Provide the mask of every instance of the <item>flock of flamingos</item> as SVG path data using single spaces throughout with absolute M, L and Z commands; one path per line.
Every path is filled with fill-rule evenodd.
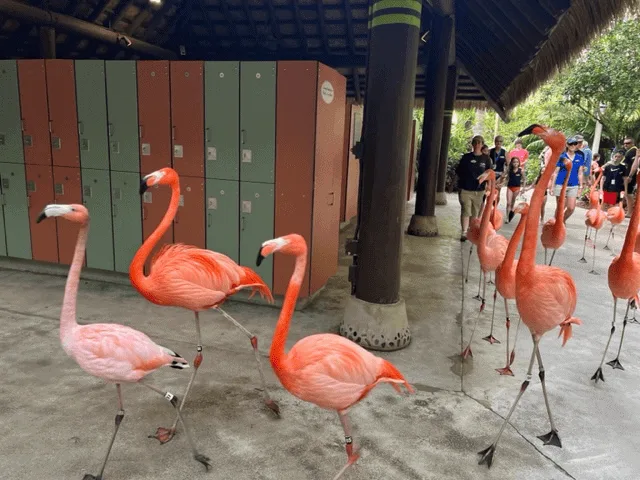
M 79 325 L 76 320 L 76 305 L 79 282 L 90 224 L 89 211 L 81 204 L 52 204 L 45 207 L 36 221 L 58 216 L 81 225 L 66 283 L 60 319 L 60 339 L 64 350 L 84 371 L 116 385 L 118 404 L 114 430 L 98 476 L 86 474 L 82 480 L 101 480 L 117 433 L 125 414 L 120 383 L 139 383 L 161 395 L 175 407 L 176 417 L 171 428 L 158 428 L 154 436 L 163 444 L 173 439 L 179 421 L 195 459 L 209 469 L 212 461 L 197 449 L 182 411 L 203 358 L 199 312 L 214 309 L 247 335 L 253 348 L 261 380 L 265 405 L 278 417 L 279 408 L 269 395 L 260 361 L 257 338 L 220 307 L 227 298 L 242 289 L 249 289 L 272 302 L 273 298 L 268 287 L 252 269 L 238 265 L 223 254 L 182 244 L 165 244 L 153 258 L 149 275 L 144 275 L 143 267 L 148 257 L 173 220 L 178 208 L 180 194 L 178 174 L 172 168 L 164 168 L 142 177 L 139 194 L 156 185 L 167 185 L 173 190 L 168 210 L 154 233 L 143 243 L 130 264 L 130 282 L 143 297 L 158 305 L 182 307 L 194 312 L 197 344 L 192 373 L 181 401 L 173 394 L 148 382 L 145 377 L 160 367 L 189 368 L 189 363 L 175 351 L 155 343 L 144 333 L 120 324 L 97 324 Z M 257 254 L 257 266 L 266 256 L 278 253 L 295 257 L 295 264 L 270 347 L 270 364 L 284 388 L 300 399 L 337 412 L 344 431 L 347 461 L 334 478 L 338 479 L 359 457 L 358 447 L 353 441 L 347 410 L 367 396 L 378 383 L 388 383 L 400 393 L 403 385 L 410 393 L 414 390 L 394 365 L 337 334 L 315 334 L 301 339 L 286 353 L 285 346 L 292 317 L 307 265 L 307 246 L 304 238 L 295 233 L 263 242 Z M 544 192 L 554 168 L 547 168 L 538 182 L 529 205 L 521 203 L 516 210 L 522 216 L 510 241 L 497 233 L 490 220 L 495 220 L 497 208 L 485 208 L 480 221 L 472 225 L 468 236 L 476 246 L 485 283 L 487 273 L 494 272 L 496 289 L 505 300 L 515 299 L 521 320 L 530 330 L 534 345 L 526 378 L 493 444 L 481 452 L 480 462 L 491 466 L 497 443 L 517 404 L 530 382 L 536 357 L 551 429 L 549 433 L 539 437 L 546 444 L 561 446 L 548 401 L 543 366 L 538 344 L 543 334 L 559 326 L 564 345 L 571 336 L 572 325 L 582 323 L 573 315 L 576 305 L 576 287 L 571 275 L 559 268 L 535 263 L 538 227 Z M 627 300 L 627 310 L 640 289 L 640 255 L 634 251 L 640 217 L 640 202 L 636 202 L 622 250 L 609 266 L 609 285 L 616 303 L 618 298 Z M 519 135 L 536 134 L 552 148 L 551 165 L 556 163 L 565 146 L 565 135 L 547 127 L 533 125 Z M 559 214 L 544 225 L 542 237 L 545 248 L 558 249 L 564 241 L 565 229 L 560 207 Z M 596 204 L 587 216 L 587 228 L 601 229 L 605 216 L 596 197 Z M 488 170 L 478 180 L 488 181 L 490 194 L 486 205 L 493 206 L 496 195 L 494 171 Z M 510 323 L 507 309 L 507 355 L 505 367 L 498 370 L 501 374 L 512 375 L 513 350 L 509 354 L 508 333 Z M 524 236 L 520 257 L 515 260 L 516 248 Z M 604 380 L 602 373 L 601 365 L 592 378 Z M 607 349 L 615 329 L 615 310 Z M 617 358 L 608 364 L 622 369 Z M 470 341 L 462 356 L 471 355 Z M 493 343 L 495 339 L 491 333 L 487 339 Z

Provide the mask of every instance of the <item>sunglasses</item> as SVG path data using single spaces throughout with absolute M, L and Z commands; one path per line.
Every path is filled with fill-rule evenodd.
M 567 145 L 571 146 L 575 146 L 579 143 L 575 142 L 570 142 L 572 143 L 567 143 Z

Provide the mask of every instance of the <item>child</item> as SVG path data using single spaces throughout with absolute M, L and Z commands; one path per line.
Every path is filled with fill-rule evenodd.
M 517 194 L 522 192 L 522 187 L 523 172 L 520 166 L 520 161 L 518 157 L 513 157 L 510 162 L 507 184 L 507 206 L 508 224 L 512 220 L 515 214 L 513 211 Z
M 614 155 L 613 160 L 607 163 L 604 168 L 604 172 L 600 181 L 600 188 L 603 193 L 603 208 L 617 204 L 621 199 L 622 192 L 624 191 L 624 178 L 625 170 L 624 165 L 621 165 L 623 156 L 621 151 L 617 151 Z

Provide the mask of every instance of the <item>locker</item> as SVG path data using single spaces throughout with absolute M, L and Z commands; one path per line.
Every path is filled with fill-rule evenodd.
M 4 162 L 11 163 L 24 163 L 23 142 L 21 127 L 20 98 L 18 82 L 18 75 L 17 64 L 15 60 L 0 60 L 0 90 L 2 97 L 2 101 L 0 101 L 0 157 Z
M 203 61 L 171 61 L 170 66 L 171 112 L 172 118 L 173 166 L 180 176 L 204 177 L 204 108 L 203 85 Z
M 175 243 L 182 243 L 195 246 L 201 248 L 206 248 L 205 235 L 204 192 L 204 179 L 200 178 L 186 177 L 180 177 L 180 192 L 181 196 L 178 211 L 174 220 L 174 235 Z
M 75 76 L 77 103 L 81 168 L 87 168 L 109 170 L 109 153 L 107 129 L 107 111 L 105 81 L 105 71 L 104 60 L 76 60 L 75 65 Z
M 22 123 L 25 163 L 48 165 L 52 164 L 49 131 L 50 127 L 47 100 L 47 92 L 44 60 L 18 60 L 18 73 L 20 93 L 21 119 Z
M 3 206 L 7 256 L 31 260 L 31 247 L 28 204 L 26 189 L 25 168 L 23 164 L 0 163 L 0 183 L 2 190 L 2 200 Z
M 272 288 L 273 272 L 273 256 L 268 257 L 262 263 L 260 267 L 256 267 L 256 257 L 262 242 L 274 238 L 274 188 L 272 184 L 249 182 L 240 182 L 240 264 L 253 268 L 270 288 Z
M 220 179 L 239 180 L 239 104 L 240 100 L 239 67 L 239 62 L 205 62 L 205 137 L 206 177 Z
M 64 204 L 82 204 L 81 176 L 80 168 L 69 167 L 53 166 L 54 192 L 55 203 Z M 59 264 L 71 265 L 79 230 L 79 225 L 68 221 L 64 219 L 56 219 Z M 91 226 L 89 237 L 93 235 Z M 90 211 L 90 216 L 94 213 Z
M 136 62 L 132 60 L 105 61 L 106 77 L 107 109 L 110 161 L 111 171 L 140 172 L 138 137 L 139 139 L 137 99 Z
M 145 192 L 142 197 L 142 213 L 143 237 L 145 241 L 157 228 L 165 214 L 169 205 L 171 194 L 171 189 L 166 186 L 158 186 L 156 185 Z M 157 243 L 151 252 L 145 264 L 145 274 L 149 274 L 149 269 L 152 258 L 163 245 L 173 243 L 174 233 L 174 225 L 172 221 L 167 230 Z
M 230 180 L 206 179 L 206 219 L 207 223 L 206 248 L 227 255 L 237 263 L 239 262 L 239 182 Z
M 91 217 L 91 232 L 88 240 L 86 257 L 87 267 L 106 270 L 114 270 L 114 261 L 113 238 L 110 186 L 110 172 L 106 170 L 86 169 L 82 168 L 82 187 L 83 203 L 89 210 Z
M 51 144 L 53 165 L 79 168 L 80 166 L 78 132 L 78 125 L 75 80 L 74 64 L 72 60 L 46 59 L 45 65 L 47 84 L 49 115 L 51 131 Z
M 169 61 L 137 61 L 137 81 L 140 145 L 141 173 L 147 174 L 165 167 L 171 167 L 171 136 L 169 65 Z
M 114 258 L 115 270 L 119 272 L 128 272 L 130 263 L 142 242 L 141 196 L 139 194 L 140 177 L 139 173 L 111 171 L 111 189 L 113 228 Z
M 240 112 L 240 152 L 241 164 L 240 179 L 244 181 L 274 183 L 275 143 L 276 91 L 276 62 L 241 62 Z
M 53 167 L 45 165 L 32 165 L 26 164 L 26 189 L 29 200 L 28 205 L 28 214 L 31 231 L 31 242 L 32 256 L 34 260 L 58 263 L 58 244 L 56 224 L 56 220 L 51 220 L 37 224 L 36 221 L 39 214 L 47 204 L 55 203 L 53 173 Z
M 5 230 L 4 215 L 4 211 L 1 204 L 4 202 L 0 202 L 0 256 L 7 256 L 6 245 L 6 237 Z M 0 199 L 4 198 L 2 195 L 1 180 L 0 183 Z

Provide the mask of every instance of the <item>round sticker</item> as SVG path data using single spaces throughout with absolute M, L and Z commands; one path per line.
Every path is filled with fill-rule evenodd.
M 219 74 L 220 78 L 224 78 L 224 73 L 222 72 Z
M 259 79 L 261 78 L 261 74 L 260 73 L 256 73 L 256 78 Z
M 324 102 L 328 104 L 332 103 L 332 102 L 334 98 L 334 90 L 332 84 L 328 81 L 324 81 L 321 86 L 321 96 Z

